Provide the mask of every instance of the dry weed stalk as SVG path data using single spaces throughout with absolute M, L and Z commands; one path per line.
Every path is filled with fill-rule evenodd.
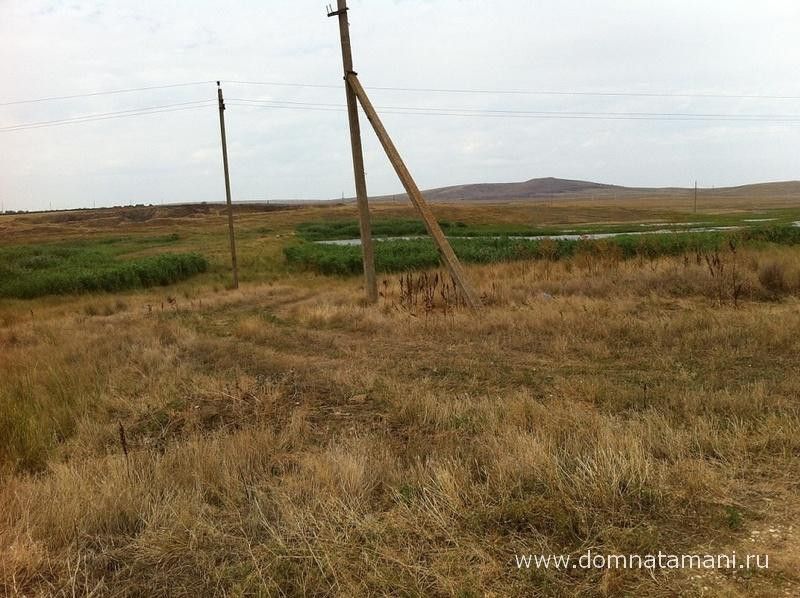
M 409 272 L 399 277 L 399 305 L 405 310 L 414 313 L 420 307 L 426 316 L 432 314 L 439 308 L 445 316 L 455 311 L 466 307 L 466 302 L 452 277 L 447 277 L 439 272 L 430 273 L 424 272 L 415 275 Z
M 716 249 L 712 252 L 703 253 L 698 251 L 696 255 L 699 263 L 701 254 L 714 285 L 717 302 L 720 306 L 730 300 L 736 308 L 745 290 L 745 282 L 739 269 L 737 245 L 735 239 L 730 239 L 728 243 L 728 262 L 725 254 Z
M 123 452 L 125 458 L 126 470 L 128 477 L 130 477 L 130 466 L 129 449 L 125 429 L 121 421 L 118 424 L 118 429 L 120 441 L 121 448 Z

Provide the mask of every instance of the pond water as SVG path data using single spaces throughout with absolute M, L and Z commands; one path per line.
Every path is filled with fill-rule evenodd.
M 628 235 L 643 235 L 694 232 L 713 232 L 740 229 L 738 226 L 720 226 L 718 227 L 701 227 L 677 229 L 661 229 L 642 231 L 603 233 L 569 234 L 518 236 L 508 237 L 513 239 L 530 240 L 541 240 L 545 239 L 560 240 L 593 240 Z M 317 241 L 317 243 L 323 244 L 348 246 L 361 244 L 361 239 L 350 239 Z M 374 237 L 374 241 L 412 240 L 429 238 L 427 236 L 420 235 L 416 236 Z M 450 237 L 449 238 L 472 239 L 489 238 L 496 239 L 507 238 L 503 236 L 485 237 L 476 237 Z M 800 222 L 796 222 L 794 226 L 800 226 Z

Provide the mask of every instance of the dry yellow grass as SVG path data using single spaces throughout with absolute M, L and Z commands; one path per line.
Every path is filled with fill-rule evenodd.
M 378 306 L 363 306 L 358 281 L 282 273 L 244 284 L 237 292 L 214 292 L 213 276 L 163 291 L 0 303 L 0 588 L 8 595 L 178 596 L 247 595 L 567 596 L 790 595 L 800 594 L 797 480 L 800 476 L 800 336 L 800 249 L 778 248 L 738 253 L 742 292 L 737 299 L 693 256 L 646 261 L 578 258 L 567 262 L 520 263 L 467 269 L 488 304 L 479 316 L 441 303 L 404 305 L 397 277 L 387 277 Z M 581 553 L 590 548 L 597 553 L 707 552 L 770 553 L 770 570 L 745 573 L 689 571 L 518 571 L 514 553 Z M 245 263 L 263 251 L 274 260 L 281 238 L 245 242 Z M 276 235 L 309 213 L 274 216 Z

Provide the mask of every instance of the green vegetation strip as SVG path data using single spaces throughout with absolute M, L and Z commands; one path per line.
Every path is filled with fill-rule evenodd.
M 758 219 L 767 219 L 759 225 L 784 226 L 800 219 L 800 210 L 776 210 L 769 213 L 705 214 L 698 215 L 672 214 L 657 222 L 643 223 L 610 223 L 578 224 L 566 226 L 535 226 L 507 223 L 471 224 L 441 220 L 439 224 L 447 237 L 515 237 L 572 234 L 643 232 L 650 230 L 673 230 L 677 232 L 686 232 L 692 228 L 709 228 L 725 226 L 735 226 L 748 227 L 759 226 Z M 357 239 L 360 235 L 358 221 L 353 219 L 333 219 L 335 220 L 304 222 L 296 227 L 297 236 L 306 241 L 319 241 Z M 418 219 L 392 218 L 375 218 L 371 224 L 373 236 L 378 238 L 414 236 L 426 236 L 427 232 L 422 221 Z
M 146 239 L 118 239 L 71 243 L 5 246 L 0 247 L 0 297 L 28 299 L 46 295 L 83 293 L 100 291 L 113 292 L 129 289 L 171 284 L 205 271 L 209 267 L 205 257 L 192 253 L 165 253 L 132 258 L 126 258 L 123 253 L 173 242 L 178 238 L 170 236 Z
M 505 224 L 482 225 L 476 226 L 463 223 L 440 220 L 439 224 L 445 234 L 450 237 L 499 236 L 519 236 L 549 234 L 554 232 L 549 228 L 535 228 L 517 225 Z M 308 241 L 343 240 L 359 238 L 360 234 L 359 224 L 356 220 L 346 219 L 303 223 L 297 225 L 296 232 L 299 237 Z M 427 235 L 427 231 L 422 221 L 418 219 L 380 218 L 372 221 L 371 228 L 374 237 L 397 237 Z
M 490 263 L 529 259 L 565 259 L 581 253 L 624 258 L 675 255 L 696 251 L 713 251 L 730 245 L 772 243 L 788 245 L 800 244 L 800 228 L 791 226 L 772 226 L 721 232 L 668 233 L 644 235 L 623 235 L 595 240 L 525 240 L 510 236 L 499 238 L 451 238 L 451 244 L 458 257 L 467 263 Z M 284 252 L 289 264 L 302 269 L 308 269 L 331 275 L 352 275 L 362 272 L 361 249 L 359 245 L 336 245 L 304 242 L 286 247 Z M 435 267 L 440 264 L 437 251 L 431 239 L 412 239 L 408 240 L 387 240 L 376 243 L 376 269 L 381 272 L 397 272 Z

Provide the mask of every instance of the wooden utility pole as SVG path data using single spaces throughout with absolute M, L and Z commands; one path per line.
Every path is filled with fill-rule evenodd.
M 328 17 L 338 16 L 345 84 L 347 108 L 351 141 L 351 146 L 359 220 L 366 297 L 369 303 L 377 302 L 378 297 L 375 269 L 375 260 L 367 192 L 357 103 L 353 91 L 347 83 L 347 76 L 353 72 L 352 50 L 351 50 L 346 0 L 338 0 L 337 11 L 332 11 L 329 6 Z
M 228 221 L 233 278 L 233 283 L 232 288 L 238 289 L 238 270 L 233 219 L 233 211 L 230 186 L 226 136 L 224 115 L 225 107 L 220 81 L 217 81 L 218 91 L 218 100 L 220 124 L 222 149 L 226 194 Z
M 364 250 L 365 275 L 367 270 L 367 250 L 364 244 L 364 222 L 369 223 L 369 217 L 365 184 L 363 180 L 363 160 L 358 122 L 356 98 L 363 109 L 409 197 L 421 216 L 428 232 L 434 240 L 442 260 L 450 272 L 457 286 L 470 307 L 477 308 L 481 306 L 480 299 L 469 284 L 461 265 L 390 137 L 353 69 L 349 35 L 348 10 L 346 0 L 337 0 L 337 11 L 332 11 L 329 6 L 328 16 L 338 16 L 339 20 L 347 98 L 354 166 L 360 215 L 366 216 L 361 218 L 362 226 L 362 246 Z M 359 184 L 363 186 L 363 208 L 358 190 Z M 372 251 L 371 238 L 369 238 L 369 251 Z
M 480 300 L 469 284 L 462 267 L 428 205 L 417 186 L 379 117 L 375 109 L 355 73 L 348 73 L 347 82 L 353 90 L 375 131 L 377 136 L 409 197 L 424 221 L 427 230 L 433 239 L 445 264 L 470 307 L 477 308 L 481 306 Z
M 698 192 L 697 181 L 695 181 L 694 190 L 694 213 L 697 213 L 697 198 Z

